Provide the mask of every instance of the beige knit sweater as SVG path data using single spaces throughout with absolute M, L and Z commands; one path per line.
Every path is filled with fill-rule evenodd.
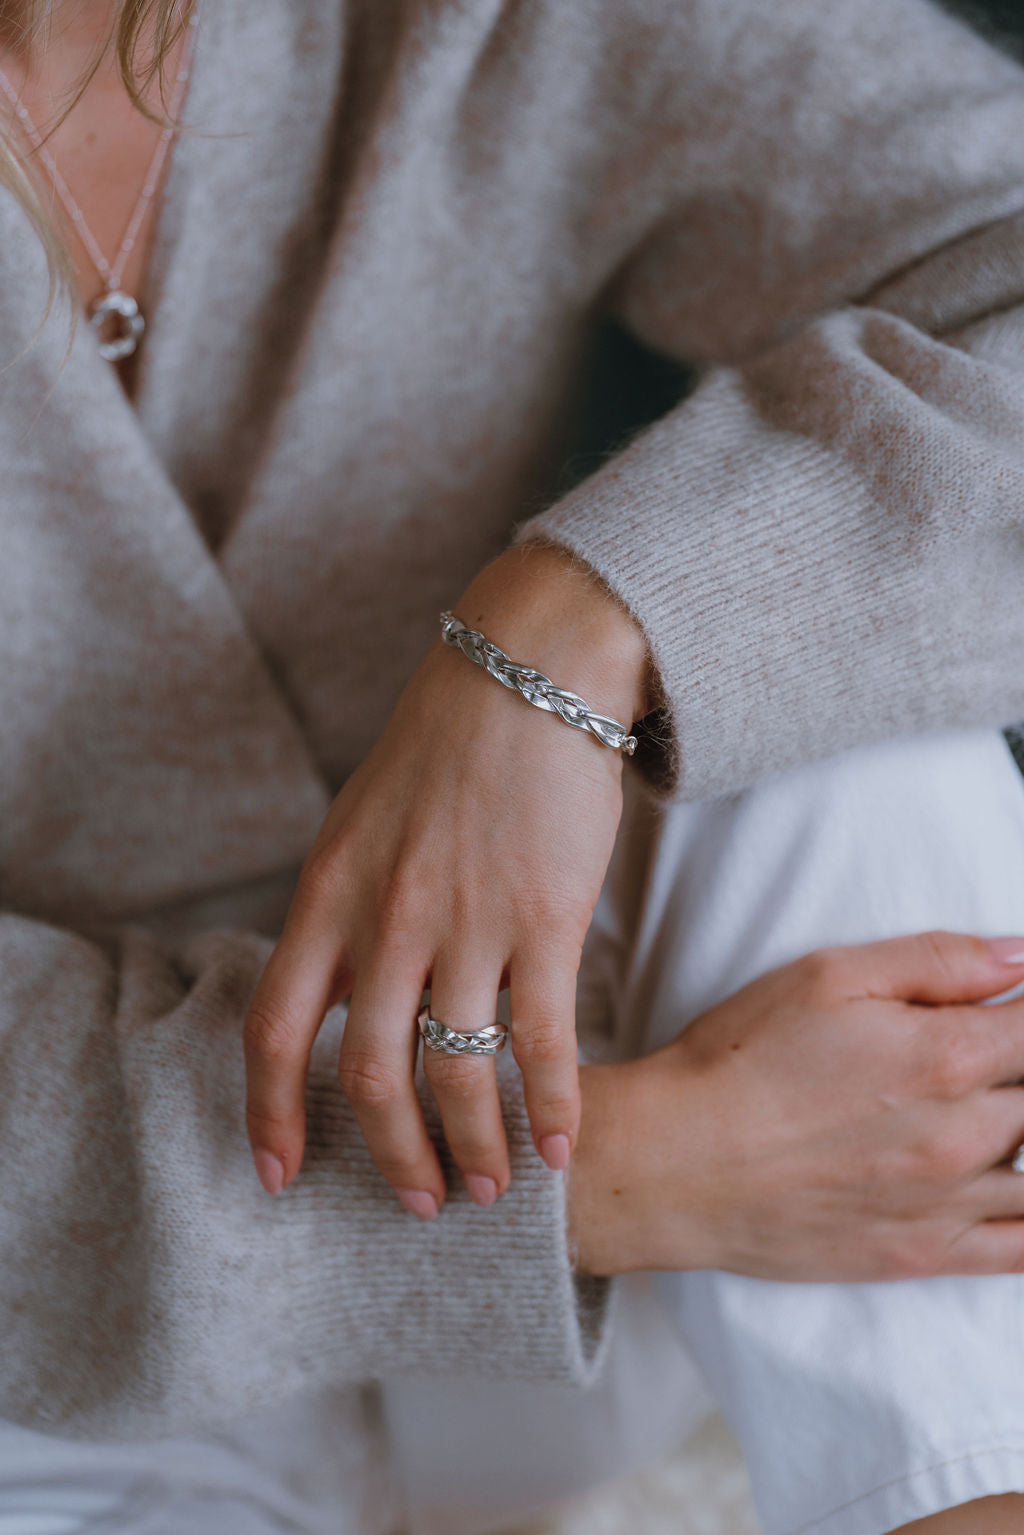
M 146 1436 L 216 1420 L 309 1385 L 422 1366 L 582 1380 L 600 1343 L 603 1291 L 574 1283 L 564 1244 L 561 1183 L 535 1159 L 510 1076 L 514 1187 L 486 1214 L 455 1194 L 436 1224 L 408 1219 L 375 1175 L 333 1080 L 334 1019 L 314 1072 L 308 1164 L 284 1198 L 269 1201 L 252 1175 L 243 1130 L 239 1023 L 302 858 L 335 791 L 375 738 L 446 605 L 512 531 L 559 540 L 603 574 L 648 631 L 666 707 L 647 765 L 676 795 L 705 796 L 798 761 L 889 733 L 1024 717 L 1024 72 L 921 0 L 203 0 L 187 117 L 197 131 L 176 148 L 143 305 L 150 316 L 134 412 L 83 326 L 65 363 L 61 320 L 35 335 L 45 296 L 44 260 L 14 200 L 0 198 L 0 941 L 0 1415 L 74 1436 Z M 592 319 L 611 310 L 651 344 L 708 366 L 697 394 L 561 503 L 541 512 Z

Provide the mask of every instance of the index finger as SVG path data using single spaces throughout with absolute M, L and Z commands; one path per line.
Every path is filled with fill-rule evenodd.
M 297 915 L 290 914 L 284 931 L 265 968 L 247 1012 L 243 1032 L 246 1072 L 246 1125 L 257 1173 L 266 1191 L 274 1195 L 290 1182 L 302 1162 L 305 1134 L 305 1088 L 311 1050 L 325 1014 L 332 1001 L 343 960 L 342 944 L 335 922 L 300 909 Z

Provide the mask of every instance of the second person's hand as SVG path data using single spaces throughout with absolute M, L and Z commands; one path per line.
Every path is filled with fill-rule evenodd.
M 581 1139 L 569 1182 L 570 1220 L 581 1269 L 591 1273 L 710 1268 L 784 1281 L 851 1281 L 1024 1271 L 1024 1177 L 1010 1166 L 1024 1134 L 1024 1001 L 977 1004 L 1020 983 L 1024 937 L 998 941 L 940 932 L 817 952 L 761 976 L 698 1018 L 666 1047 L 623 1065 L 585 1067 Z

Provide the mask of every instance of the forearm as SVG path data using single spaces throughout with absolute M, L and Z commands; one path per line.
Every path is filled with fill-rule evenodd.
M 653 769 L 665 791 L 691 800 L 736 790 L 762 776 L 891 734 L 1009 723 L 1024 714 L 1024 692 L 1017 663 L 1024 632 L 1017 592 L 1024 575 L 1021 510 L 1024 505 L 1024 312 L 1024 306 L 971 330 L 971 356 L 961 346 L 927 336 L 886 312 L 853 310 L 828 318 L 741 370 L 722 371 L 599 474 L 520 531 L 523 538 L 547 537 L 596 571 L 629 607 L 648 638 L 666 712 L 665 744 Z
M 646 95 L 635 103 L 638 136 L 645 133 L 645 230 L 606 293 L 617 314 L 651 346 L 710 369 L 695 394 L 560 502 L 522 527 L 523 539 L 548 538 L 602 576 L 647 634 L 665 713 L 656 754 L 643 760 L 666 791 L 693 800 L 739 788 L 767 773 L 897 733 L 1010 722 L 1024 710 L 1018 658 L 1024 632 L 1015 595 L 1024 576 L 1021 509 L 1024 504 L 1024 70 L 924 0 L 799 0 L 785 8 L 694 3 L 665 9 Z M 741 26 L 743 50 L 725 42 Z

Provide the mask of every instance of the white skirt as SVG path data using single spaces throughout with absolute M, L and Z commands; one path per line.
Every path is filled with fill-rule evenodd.
M 621 1288 L 615 1337 L 603 1378 L 591 1392 L 434 1379 L 385 1383 L 384 1418 L 392 1454 L 391 1490 L 417 1535 L 464 1535 L 491 1528 L 659 1454 L 705 1416 L 711 1392 L 742 1442 L 766 1535 L 877 1535 L 959 1502 L 1024 1488 L 1024 1278 L 953 1279 L 853 1286 L 780 1284 L 715 1273 L 633 1276 Z M 591 931 L 581 974 L 581 1023 L 644 1050 L 668 1041 L 689 1020 L 761 972 L 811 949 L 939 927 L 992 935 L 1024 933 L 1024 784 L 1001 735 L 983 732 L 874 746 L 764 783 L 740 796 L 652 815 L 634 794 Z M 351 1399 L 340 1393 L 335 1424 L 329 1395 L 288 1405 L 208 1439 L 129 1447 L 73 1446 L 0 1425 L 0 1535 L 66 1535 L 85 1528 L 148 1535 L 244 1530 L 330 1530 L 342 1471 L 337 1452 L 351 1436 Z

